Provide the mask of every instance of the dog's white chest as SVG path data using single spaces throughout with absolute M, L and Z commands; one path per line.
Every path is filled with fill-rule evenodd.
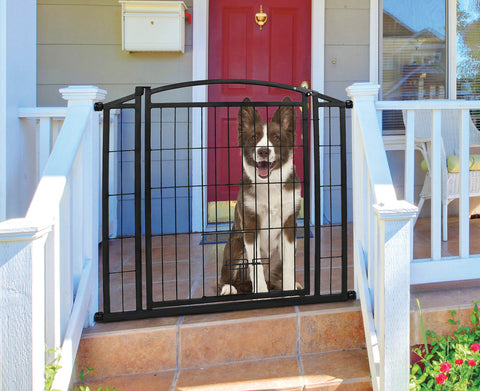
M 287 219 L 294 215 L 296 209 L 300 203 L 300 190 L 286 190 L 281 184 L 258 184 L 254 186 L 255 196 L 247 200 L 246 204 L 247 208 L 253 211 L 258 216 L 262 230 L 269 229 L 281 229 Z

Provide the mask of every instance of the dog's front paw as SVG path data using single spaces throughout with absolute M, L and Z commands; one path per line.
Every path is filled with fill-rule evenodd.
M 227 284 L 225 284 L 222 288 L 220 295 L 230 295 L 237 294 L 237 290 L 234 286 Z
M 264 293 L 269 292 L 268 287 L 266 283 L 262 283 L 264 284 L 259 284 L 257 291 L 257 293 Z
M 298 282 L 296 282 L 295 285 L 295 289 L 298 290 L 303 290 L 303 286 Z

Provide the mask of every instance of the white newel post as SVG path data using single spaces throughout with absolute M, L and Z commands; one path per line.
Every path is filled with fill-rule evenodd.
M 0 345 L 0 390 L 43 390 L 44 386 L 45 344 L 45 327 L 44 274 L 45 256 L 44 245 L 51 226 L 39 227 L 29 223 L 23 219 L 17 219 L 0 222 Z
M 412 231 L 411 224 L 417 213 L 417 207 L 405 201 L 396 201 L 387 205 L 374 205 L 376 225 L 377 251 L 376 263 L 379 267 L 376 284 L 375 297 L 377 313 L 375 313 L 380 349 L 380 390 L 408 390 L 409 384 L 410 344 L 410 272 Z
M 370 114 L 368 121 L 368 131 L 379 131 L 374 109 L 374 104 L 378 97 L 379 85 L 371 83 L 355 83 L 346 89 L 348 96 L 353 100 L 352 125 L 352 157 L 352 184 L 357 196 L 353 197 L 353 214 L 354 228 L 353 235 L 354 243 L 361 242 L 362 246 L 368 250 L 369 222 L 369 217 L 371 210 L 367 205 L 369 201 L 368 181 L 366 177 L 367 163 L 365 159 L 364 151 L 362 134 L 360 134 L 360 119 L 358 114 L 360 110 L 365 114 Z M 355 292 L 359 291 L 356 276 L 354 280 L 355 288 Z M 362 273 L 354 267 L 354 275 L 358 276 Z M 374 270 L 368 265 L 364 265 L 367 269 Z M 371 275 L 368 281 L 371 282 Z M 374 288 L 370 285 L 370 289 Z

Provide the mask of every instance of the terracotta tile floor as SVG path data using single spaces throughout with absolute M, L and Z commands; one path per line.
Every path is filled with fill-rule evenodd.
M 221 233 L 217 242 L 202 244 L 202 234 L 196 233 L 156 236 L 152 238 L 152 295 L 154 301 L 163 301 L 210 297 L 216 296 L 217 288 L 223 257 L 225 233 Z M 134 238 L 128 238 L 110 240 L 110 263 L 109 267 L 110 275 L 110 296 L 112 312 L 135 309 L 135 245 Z M 341 293 L 341 227 L 326 227 L 322 230 L 321 251 L 321 294 L 336 293 Z M 304 260 L 305 241 L 302 237 L 298 237 L 296 247 L 296 280 L 304 286 L 305 267 Z M 348 268 L 352 269 L 352 242 L 351 225 L 349 225 L 347 238 Z M 312 236 L 310 240 L 310 275 L 313 282 L 313 271 L 315 240 Z M 142 238 L 142 269 L 145 270 L 145 244 Z M 145 295 L 146 280 L 144 275 L 142 279 L 143 297 L 144 304 L 146 301 Z M 354 287 L 350 277 L 349 288 Z

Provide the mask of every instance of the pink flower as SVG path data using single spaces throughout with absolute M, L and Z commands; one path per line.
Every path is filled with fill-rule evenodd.
M 458 365 L 462 365 L 464 361 L 461 359 L 457 359 L 456 361 L 455 359 L 455 364 Z
M 444 373 L 441 373 L 436 376 L 436 380 L 437 384 L 442 385 L 446 381 L 447 377 L 448 376 Z
M 467 363 L 468 365 L 472 367 L 476 366 L 476 364 L 475 360 L 469 360 Z
M 440 366 L 440 370 L 441 372 L 445 372 L 445 373 L 449 372 L 451 368 L 451 364 L 447 362 L 443 362 Z
M 474 353 L 480 350 L 480 344 L 476 343 L 473 343 L 470 347 L 470 348 Z

